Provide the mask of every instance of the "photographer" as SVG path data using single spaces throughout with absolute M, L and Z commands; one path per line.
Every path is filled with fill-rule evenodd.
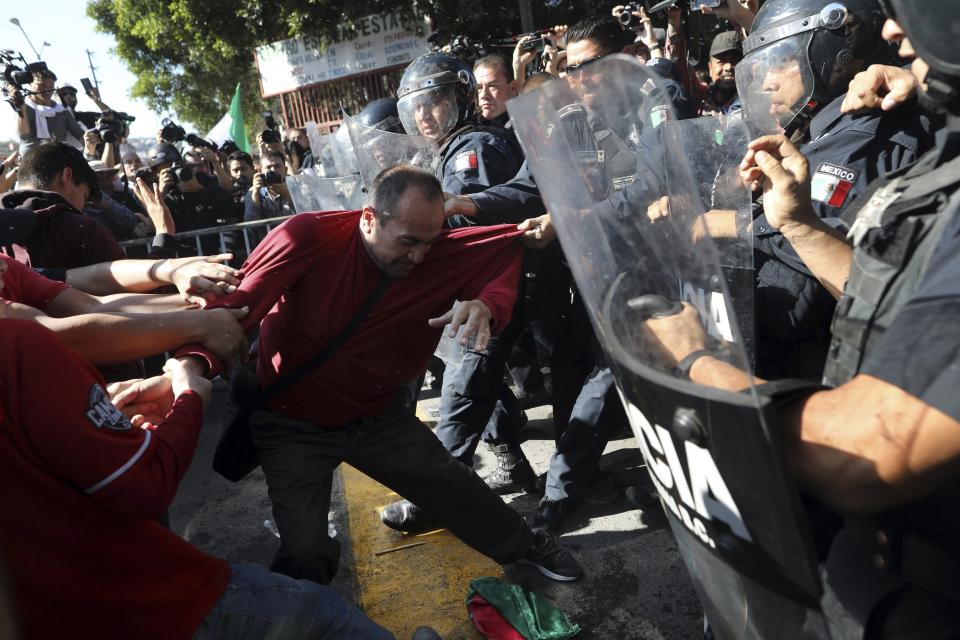
M 199 180 L 205 186 L 216 184 L 229 193 L 233 187 L 232 179 L 221 163 L 215 151 L 211 146 L 195 146 L 184 153 L 184 157 L 186 164 L 192 165 Z
M 28 66 L 28 70 L 34 67 L 28 94 L 23 99 L 18 120 L 18 133 L 20 137 L 20 155 L 25 156 L 27 151 L 44 140 L 49 139 L 68 141 L 68 136 L 72 136 L 78 141 L 83 139 L 84 131 L 70 110 L 54 100 L 56 75 L 42 63 L 35 63 Z
M 168 143 L 161 143 L 153 146 L 148 152 L 148 162 L 159 184 L 159 190 L 170 210 L 177 230 L 188 231 L 210 228 L 239 222 L 233 203 L 228 193 L 215 184 L 205 186 L 197 179 L 193 166 L 186 164 L 176 147 Z M 221 247 L 219 238 L 211 233 L 201 239 L 202 254 L 208 255 L 226 252 L 232 252 L 239 256 L 233 249 L 234 239 L 229 234 L 224 238 L 226 246 Z M 179 256 L 198 255 L 196 242 L 191 238 L 179 240 Z
M 315 162 L 306 129 L 302 128 L 287 128 L 285 145 L 288 153 L 291 157 L 295 156 L 298 168 L 298 172 L 306 171 L 311 174 L 315 167 Z
M 240 150 L 235 150 L 229 156 L 226 163 L 228 167 L 231 178 L 231 191 L 234 201 L 238 208 L 242 208 L 244 205 L 245 197 L 252 186 L 255 173 L 253 160 L 249 154 Z
M 100 221 L 114 236 L 118 240 L 124 240 L 136 238 L 143 238 L 154 234 L 153 226 L 148 217 L 142 213 L 134 210 L 118 201 L 117 195 L 125 191 L 124 185 L 117 180 L 117 169 L 98 160 L 89 162 L 90 167 L 95 173 L 100 192 L 100 198 L 90 200 L 84 209 L 84 213 Z
M 246 222 L 290 215 L 297 213 L 285 182 L 286 176 L 286 169 L 283 155 L 269 149 L 261 155 L 259 162 L 260 172 L 253 175 L 253 185 L 244 198 L 244 221 Z

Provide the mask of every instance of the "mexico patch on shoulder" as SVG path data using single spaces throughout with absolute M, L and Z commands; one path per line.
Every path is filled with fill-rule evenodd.
M 859 175 L 857 171 L 838 165 L 822 161 L 817 168 L 811 180 L 811 195 L 812 199 L 823 203 L 831 207 L 838 208 L 843 206 Z
M 458 173 L 464 171 L 471 169 L 477 170 L 478 166 L 478 160 L 476 151 L 471 150 L 458 154 L 454 159 L 454 172 Z

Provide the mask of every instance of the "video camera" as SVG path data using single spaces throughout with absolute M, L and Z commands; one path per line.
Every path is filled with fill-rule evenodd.
M 136 118 L 124 112 L 119 112 L 113 111 L 98 119 L 96 123 L 96 128 L 103 142 L 110 144 L 125 136 L 129 123 L 133 122 Z
M 459 58 L 471 66 L 478 59 L 487 56 L 491 52 L 489 42 L 477 40 L 462 34 L 456 35 L 445 45 L 442 44 L 445 35 L 440 32 L 436 32 L 428 38 L 428 42 L 433 46 L 433 50 L 439 51 L 446 47 L 449 47 L 449 53 Z
M 273 170 L 269 170 L 262 174 L 263 181 L 265 185 L 269 185 L 278 184 L 283 181 L 279 173 Z
M 641 8 L 646 9 L 641 3 L 634 2 L 624 5 L 623 8 L 618 15 L 618 20 L 621 26 L 626 29 L 633 29 L 641 25 L 641 20 L 638 16 L 634 15 L 636 12 L 640 12 Z
M 0 63 L 3 67 L 2 75 L 5 82 L 2 91 L 5 100 L 15 111 L 19 111 L 23 104 L 23 95 L 31 93 L 26 91 L 21 87 L 32 82 L 34 73 L 48 71 L 47 63 L 41 62 L 27 63 L 21 54 L 12 50 L 0 50 Z
M 282 137 L 278 129 L 278 126 L 272 111 L 268 110 L 261 112 L 261 116 L 264 118 L 265 128 L 261 133 L 261 139 L 264 144 L 270 144 L 282 142 Z

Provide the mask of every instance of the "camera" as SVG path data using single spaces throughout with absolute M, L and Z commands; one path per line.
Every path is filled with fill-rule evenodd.
M 185 136 L 185 141 L 193 147 L 201 147 L 208 148 L 215 151 L 217 150 L 217 145 L 211 142 L 201 138 L 197 134 L 190 133 Z
M 163 126 L 161 133 L 162 141 L 170 143 L 179 142 L 185 140 L 186 136 L 186 132 L 184 128 L 178 125 L 169 118 L 164 118 L 161 122 Z
M 191 180 L 195 177 L 193 165 L 178 163 L 171 165 L 170 169 L 173 175 L 174 175 L 178 182 L 183 182 Z
M 538 37 L 525 41 L 521 45 L 521 51 L 543 51 L 545 44 L 544 39 L 542 35 L 538 35 Z
M 260 113 L 264 120 L 266 128 L 272 130 L 276 131 L 278 127 L 272 111 L 267 110 Z
M 156 176 L 154 172 L 151 168 L 147 167 L 142 167 L 135 172 L 133 180 L 135 184 L 137 179 L 141 179 L 147 184 L 152 184 L 156 182 Z
M 642 7 L 640 3 L 627 3 L 618 15 L 618 21 L 623 28 L 629 29 L 633 29 L 640 26 L 641 22 L 640 18 L 633 13 L 640 12 Z
M 49 71 L 45 62 L 26 63 L 22 55 L 12 50 L 0 50 L 0 62 L 3 66 L 2 74 L 5 83 L 2 89 L 4 99 L 16 112 L 23 106 L 23 97 L 22 86 L 31 83 L 35 72 Z
M 267 144 L 277 143 L 281 142 L 281 137 L 278 131 L 271 129 L 266 129 L 261 132 L 262 143 Z
M 450 43 L 450 53 L 471 65 L 476 60 L 489 54 L 487 43 L 481 41 L 477 41 L 465 35 L 456 35 Z
M 96 129 L 104 143 L 113 143 L 126 135 L 128 123 L 135 121 L 135 117 L 123 112 L 118 112 L 112 111 L 96 121 Z
M 281 183 L 282 179 L 279 173 L 273 170 L 269 170 L 262 174 L 264 184 L 268 185 L 272 185 Z

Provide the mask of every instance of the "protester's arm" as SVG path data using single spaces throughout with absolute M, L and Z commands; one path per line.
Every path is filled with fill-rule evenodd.
M 19 419 L 32 449 L 54 476 L 70 485 L 124 518 L 150 520 L 159 518 L 173 500 L 179 483 L 191 463 L 202 422 L 203 404 L 209 399 L 210 383 L 169 364 L 167 391 L 152 409 L 165 409 L 154 430 L 139 429 L 114 408 L 94 371 L 48 333 L 32 325 L 11 322 L 5 328 L 17 331 L 22 364 L 18 372 L 20 389 L 50 389 L 51 375 L 60 382 L 51 390 L 56 401 L 34 403 Z
M 764 191 L 764 214 L 772 227 L 779 230 L 791 244 L 810 271 L 833 296 L 840 298 L 850 271 L 853 253 L 842 232 L 832 227 L 819 218 L 813 210 L 810 199 L 810 184 L 809 167 L 805 158 L 783 135 L 762 137 L 749 143 L 747 153 L 741 166 L 741 174 L 745 182 Z
M 124 293 L 100 297 L 96 297 L 72 288 L 67 288 L 54 298 L 45 308 L 45 312 L 52 317 L 64 317 L 86 313 L 150 313 L 186 310 L 194 307 L 177 294 L 152 294 Z
M 216 256 L 157 260 L 124 260 L 98 264 L 67 271 L 66 283 L 78 290 L 97 296 L 103 296 L 121 293 L 147 293 L 167 284 L 176 286 L 185 300 L 202 305 L 234 290 L 239 282 L 240 272 L 226 264 L 233 254 L 221 254 Z

